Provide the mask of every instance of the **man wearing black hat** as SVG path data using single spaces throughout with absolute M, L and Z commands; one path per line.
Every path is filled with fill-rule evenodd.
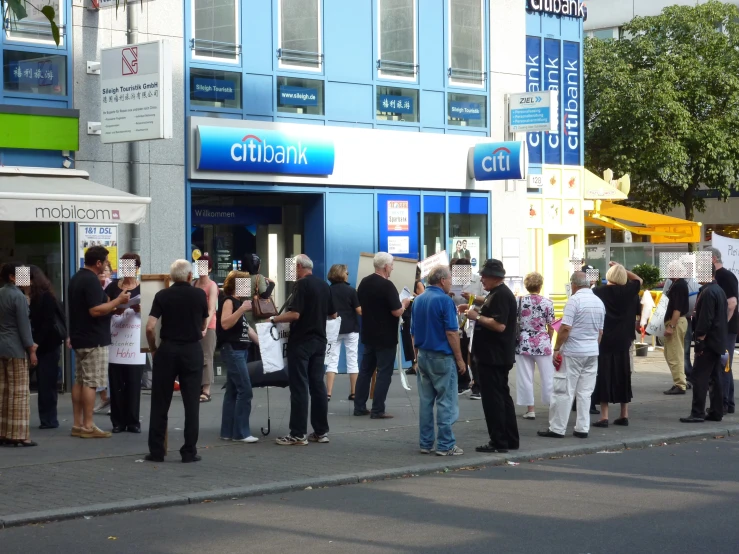
M 519 449 L 519 439 L 514 404 L 510 394 L 508 382 L 508 373 L 512 368 L 515 357 L 517 306 L 515 297 L 510 289 L 504 285 L 505 270 L 500 260 L 490 259 L 485 261 L 480 272 L 483 288 L 489 293 L 480 309 L 473 307 L 467 311 L 468 319 L 475 322 L 471 348 L 473 360 L 477 368 L 476 377 L 479 381 L 482 403 L 490 439 L 488 443 L 476 448 L 478 452 L 503 452 Z

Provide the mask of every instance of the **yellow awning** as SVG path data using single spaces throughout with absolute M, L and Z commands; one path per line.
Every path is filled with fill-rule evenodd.
M 622 192 L 608 182 L 586 169 L 584 171 L 584 183 L 583 198 L 586 200 L 623 200 L 627 199 L 627 195 Z
M 653 243 L 693 243 L 700 242 L 701 238 L 700 228 L 702 224 L 699 222 L 695 222 L 615 204 L 609 201 L 595 201 L 595 209 L 586 211 L 585 221 L 613 229 L 623 230 L 638 234 L 651 236 Z

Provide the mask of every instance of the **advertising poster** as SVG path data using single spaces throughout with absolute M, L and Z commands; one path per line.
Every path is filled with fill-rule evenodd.
M 115 277 L 117 272 L 119 255 L 118 250 L 118 225 L 112 225 L 94 226 L 86 225 L 77 225 L 77 234 L 79 268 L 84 267 L 84 255 L 88 248 L 92 246 L 104 246 L 109 252 L 108 259 L 111 265 L 112 277 Z
M 452 240 L 452 261 L 460 259 L 464 259 L 469 260 L 473 268 L 477 268 L 480 259 L 479 242 L 479 237 L 454 237 Z
M 387 203 L 387 219 L 388 231 L 409 231 L 409 206 L 408 201 L 389 200 Z
M 122 315 L 113 315 L 111 321 L 111 337 L 112 341 L 109 350 L 109 362 L 114 363 L 128 365 L 144 365 L 146 362 L 146 354 L 141 352 L 140 344 L 141 332 L 141 315 L 132 309 L 127 309 Z

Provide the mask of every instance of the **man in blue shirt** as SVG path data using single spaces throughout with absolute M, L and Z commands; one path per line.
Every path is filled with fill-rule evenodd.
M 436 422 L 438 430 L 436 454 L 440 456 L 463 455 L 463 450 L 456 446 L 452 426 L 458 418 L 458 374 L 464 374 L 466 367 L 461 353 L 457 314 L 455 304 L 448 294 L 452 284 L 450 270 L 445 266 L 435 266 L 428 276 L 428 286 L 423 294 L 417 297 L 412 306 L 411 329 L 418 362 L 417 378 L 420 401 L 419 413 L 421 453 L 428 454 L 434 451 L 434 402 L 437 406 Z

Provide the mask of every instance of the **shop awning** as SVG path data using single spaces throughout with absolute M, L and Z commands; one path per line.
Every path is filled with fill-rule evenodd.
M 0 172 L 0 220 L 9 221 L 48 221 L 90 223 L 142 223 L 146 220 L 147 207 L 151 202 L 150 198 L 137 196 L 87 180 L 87 172 L 71 170 L 48 170 L 33 168 L 15 168 L 1 167 Z
M 585 221 L 610 228 L 623 230 L 638 234 L 651 236 L 652 243 L 695 243 L 701 240 L 701 222 L 695 222 L 615 204 L 609 201 L 595 201 L 594 209 L 585 212 Z
M 584 176 L 584 183 L 583 198 L 586 200 L 623 200 L 627 199 L 627 195 L 597 175 L 585 169 Z

